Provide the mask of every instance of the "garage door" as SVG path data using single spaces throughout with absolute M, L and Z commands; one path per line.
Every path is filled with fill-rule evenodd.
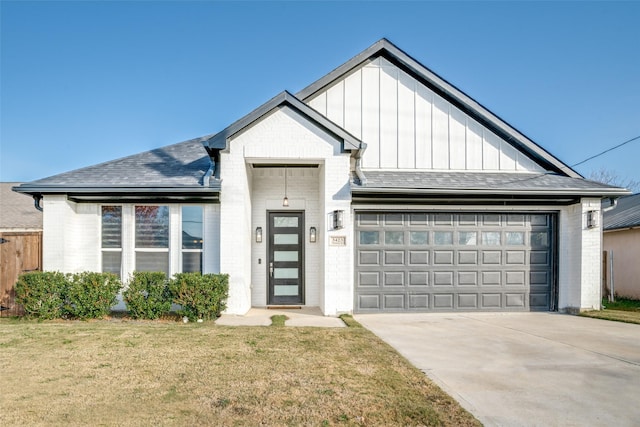
M 430 213 L 356 212 L 356 225 L 355 312 L 446 311 L 516 311 L 547 310 L 551 309 L 554 254 L 554 214 L 510 213 Z

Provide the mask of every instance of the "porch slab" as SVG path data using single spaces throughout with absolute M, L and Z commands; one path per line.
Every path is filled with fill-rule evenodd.
M 288 317 L 284 326 L 301 327 L 344 327 L 346 326 L 340 318 L 336 317 L 324 316 L 318 307 L 303 307 L 299 309 L 270 309 L 259 307 L 261 308 L 252 308 L 244 315 L 237 315 L 223 314 L 220 318 L 216 320 L 216 324 L 227 326 L 271 326 L 271 317 L 275 315 L 284 315 Z

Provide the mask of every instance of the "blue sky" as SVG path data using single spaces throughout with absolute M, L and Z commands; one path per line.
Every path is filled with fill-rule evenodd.
M 640 2 L 286 2 L 54 1 L 0 1 L 1 22 L 0 103 L 0 181 L 30 181 L 219 131 L 285 89 L 294 93 L 329 72 L 384 36 L 569 165 L 640 134 Z M 624 178 L 640 180 L 640 139 L 576 168 L 583 176 L 603 167 Z

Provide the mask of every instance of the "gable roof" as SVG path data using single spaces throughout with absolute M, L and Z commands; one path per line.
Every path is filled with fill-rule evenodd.
M 383 38 L 362 52 L 296 94 L 300 100 L 307 102 L 317 94 L 326 89 L 355 70 L 378 57 L 382 56 L 399 67 L 464 112 L 514 146 L 528 155 L 547 169 L 563 175 L 575 178 L 582 178 L 582 176 L 493 113 L 476 101 L 404 52 L 388 40 Z
M 321 127 L 339 139 L 343 141 L 343 151 L 358 150 L 361 146 L 361 141 L 317 111 L 301 101 L 296 97 L 287 91 L 284 91 L 279 94 L 247 115 L 238 120 L 223 130 L 209 138 L 203 138 L 203 143 L 210 149 L 227 150 L 229 140 L 267 115 L 276 110 L 285 107 L 290 107 L 298 113 L 315 124 Z
M 207 174 L 212 167 L 210 159 L 202 143 L 202 137 L 151 150 L 119 159 L 75 170 L 16 186 L 15 191 L 32 195 L 53 194 L 74 194 L 79 197 L 90 198 L 94 195 L 107 196 L 126 195 L 139 197 L 162 193 L 170 193 L 176 195 L 199 194 L 204 197 L 208 193 L 220 191 L 220 182 L 214 179 L 208 180 Z M 204 185 L 208 181 L 210 185 Z
M 21 184 L 20 182 L 2 182 L 0 185 L 0 230 L 42 230 L 42 213 L 34 207 L 34 202 L 32 198 L 12 191 L 12 187 Z
M 640 193 L 618 199 L 616 207 L 608 211 L 605 211 L 603 215 L 603 227 L 605 231 L 624 229 L 636 227 L 640 227 Z

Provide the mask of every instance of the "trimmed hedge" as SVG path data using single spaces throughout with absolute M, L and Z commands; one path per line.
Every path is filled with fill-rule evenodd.
M 67 286 L 67 276 L 59 272 L 45 272 L 36 271 L 21 274 L 15 286 L 16 298 L 16 302 L 23 306 L 27 317 L 42 319 L 53 319 L 61 317 L 65 291 Z
M 65 295 L 65 302 L 63 308 L 63 316 L 82 319 L 92 319 L 104 317 L 110 313 L 111 307 L 117 303 L 117 295 L 123 285 L 117 275 L 109 273 L 83 272 L 70 275 Z
M 174 277 L 169 283 L 169 287 L 174 303 L 178 304 L 182 307 L 177 313 L 193 321 L 200 319 L 207 320 L 217 318 L 226 307 L 226 302 L 228 295 L 228 275 L 222 274 L 178 273 Z
M 16 302 L 23 306 L 28 317 L 41 319 L 72 318 L 87 319 L 104 317 L 110 313 L 111 307 L 117 303 L 117 295 L 123 285 L 117 275 L 110 273 L 85 272 L 73 274 L 65 274 L 58 272 L 30 272 L 20 275 L 16 287 Z M 170 310 L 172 302 L 181 306 L 177 313 L 194 321 L 198 319 L 216 319 L 226 307 L 226 301 L 228 297 L 228 274 L 177 273 L 172 280 L 167 280 L 165 273 L 159 272 L 134 272 L 127 290 L 122 293 L 130 314 L 133 318 L 156 319 Z
M 128 289 L 123 292 L 123 297 L 130 315 L 134 318 L 139 319 L 156 319 L 170 310 L 171 306 L 171 295 L 169 291 L 167 278 L 164 272 L 141 272 L 136 271 L 129 282 Z

